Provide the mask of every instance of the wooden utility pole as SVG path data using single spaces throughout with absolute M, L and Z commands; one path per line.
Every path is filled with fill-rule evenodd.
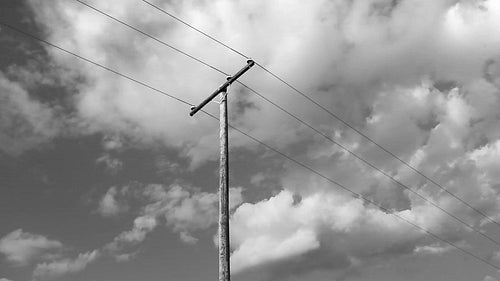
M 219 167 L 220 167 L 219 190 L 219 216 L 218 220 L 219 240 L 219 281 L 230 281 L 230 252 L 229 229 L 229 181 L 228 172 L 229 168 L 228 137 L 228 124 L 227 120 L 228 116 L 227 109 L 227 89 L 220 93 L 220 162 Z
M 218 221 L 219 243 L 219 281 L 230 281 L 230 253 L 229 230 L 229 163 L 228 140 L 228 126 L 227 95 L 227 90 L 229 86 L 254 65 L 254 61 L 248 60 L 246 65 L 232 77 L 228 77 L 226 82 L 217 89 L 207 98 L 196 107 L 191 108 L 190 116 L 192 116 L 218 95 L 220 95 L 220 165 L 219 194 L 219 216 Z

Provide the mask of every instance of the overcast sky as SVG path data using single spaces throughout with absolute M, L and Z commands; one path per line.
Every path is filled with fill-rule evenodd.
M 313 170 L 316 174 L 231 129 L 230 154 L 232 280 L 237 281 L 409 280 L 500 281 L 500 237 L 500 215 L 500 1 L 494 0 L 251 0 L 172 0 L 151 0 L 156 4 L 255 60 L 349 124 L 350 128 L 255 65 L 240 80 L 304 122 L 298 121 L 245 88 L 235 84 L 229 90 L 230 123 Z M 187 105 L 0 25 L 0 281 L 152 281 L 167 280 L 188 281 L 217 279 L 218 122 L 201 113 L 191 118 Z M 0 4 L 0 20 L 68 50 L 191 103 L 197 104 L 225 81 L 226 76 L 73 0 L 3 0 Z M 89 4 L 227 73 L 234 73 L 246 64 L 245 58 L 179 23 L 141 0 L 84 1 Z M 405 162 L 399 161 L 351 128 L 361 132 Z M 210 102 L 205 109 L 217 116 L 218 105 Z M 327 179 L 342 184 L 360 196 L 353 196 Z M 353 156 L 344 147 L 379 169 L 382 173 Z

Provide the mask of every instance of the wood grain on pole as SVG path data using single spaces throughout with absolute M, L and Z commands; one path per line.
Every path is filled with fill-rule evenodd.
M 224 91 L 220 93 L 221 97 L 220 102 L 220 171 L 219 194 L 219 219 L 218 223 L 219 235 L 219 281 L 230 281 L 230 259 L 229 224 L 229 181 L 228 174 L 229 170 L 228 139 L 228 124 L 227 117 L 228 119 L 227 106 L 227 88 Z

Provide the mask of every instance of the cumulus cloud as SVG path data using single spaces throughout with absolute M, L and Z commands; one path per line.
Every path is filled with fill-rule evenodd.
M 99 251 L 97 250 L 81 254 L 74 258 L 68 258 L 62 243 L 58 241 L 49 239 L 41 235 L 29 233 L 18 229 L 4 236 L 0 241 L 0 252 L 6 256 L 7 261 L 11 262 L 15 266 L 25 266 L 36 263 L 33 273 L 34 280 L 52 280 L 66 274 L 75 273 L 85 269 L 88 264 L 96 260 L 100 255 Z
M 500 218 L 498 162 L 500 132 L 498 128 L 500 101 L 500 5 L 498 1 L 417 0 L 301 1 L 157 1 L 161 6 L 246 53 L 318 100 L 323 105 L 467 202 L 496 219 Z M 279 264 L 306 255 L 315 261 L 300 267 L 310 271 L 332 257 L 342 260 L 345 267 L 385 255 L 396 257 L 403 254 L 440 254 L 446 251 L 418 231 L 392 216 L 348 196 L 306 171 L 284 162 L 283 190 L 263 201 L 239 205 L 232 218 L 233 269 L 240 271 L 267 263 Z M 76 3 L 30 0 L 32 9 L 50 40 L 195 103 L 223 81 L 224 77 L 202 67 Z M 187 118 L 188 109 L 158 95 L 53 50 L 47 49 L 51 59 L 79 73 L 86 78 L 74 102 L 77 116 L 88 122 L 93 131 L 115 132 L 146 142 L 157 142 L 179 149 L 195 168 L 216 157 L 214 123 L 202 116 Z M 230 108 L 242 109 L 231 115 L 231 122 L 376 202 L 385 208 L 452 241 L 462 241 L 468 232 L 441 212 L 353 158 L 338 147 L 312 134 L 275 108 L 234 85 Z M 488 221 L 455 200 L 364 139 L 319 110 L 310 106 L 255 67 L 241 79 L 390 174 L 472 225 L 482 227 Z M 193 231 L 209 228 L 215 221 L 216 194 L 189 191 L 182 187 L 151 185 L 140 195 L 147 200 L 131 229 L 122 233 L 111 243 L 116 249 L 143 241 L 146 235 L 164 221 L 187 243 L 196 243 Z M 243 61 L 181 26 L 174 25 L 158 12 L 135 1 L 122 1 L 118 9 L 113 3 L 90 2 L 102 9 L 232 73 L 243 65 Z M 231 141 L 233 148 L 252 148 L 254 143 L 233 133 Z M 110 210 L 116 210 L 113 199 L 105 201 Z M 45 111 L 43 106 L 35 106 L 36 111 Z
M 499 10 L 496 1 L 391 1 L 387 0 L 290 2 L 285 13 L 280 2 L 268 3 L 264 1 L 250 3 L 221 1 L 210 2 L 185 1 L 181 3 L 157 2 L 162 7 L 175 10 L 178 15 L 243 51 L 252 55 L 275 72 L 292 81 L 300 89 L 304 89 L 352 124 L 363 127 L 368 126 L 367 120 L 383 122 L 374 135 L 398 153 L 402 149 L 411 149 L 422 144 L 422 137 L 411 138 L 420 131 L 417 125 L 403 127 L 404 118 L 397 123 L 383 121 L 393 115 L 369 116 L 374 104 L 381 102 L 384 87 L 393 98 L 394 85 L 403 87 L 417 85 L 424 79 L 434 82 L 451 82 L 461 87 L 481 77 L 486 70 L 489 80 L 494 82 L 495 62 L 498 57 L 497 43 L 500 33 L 497 14 Z M 150 40 L 77 3 L 58 1 L 48 6 L 42 1 L 30 1 L 39 23 L 48 31 L 49 39 L 155 85 L 160 81 L 163 87 L 189 101 L 199 101 L 211 86 L 218 86 L 221 77 Z M 184 155 L 190 158 L 194 166 L 215 157 L 215 150 L 210 149 L 216 138 L 211 121 L 201 117 L 190 119 L 185 116 L 187 109 L 162 96 L 144 92 L 142 88 L 55 51 L 48 49 L 51 58 L 62 65 L 71 66 L 87 78 L 88 83 L 81 87 L 76 106 L 78 116 L 90 122 L 95 130 L 112 130 L 137 137 L 145 141 L 153 139 L 182 149 Z M 132 1 L 122 2 L 120 10 L 114 5 L 88 1 L 94 5 L 208 61 L 230 72 L 240 68 L 240 60 L 214 45 L 209 48 L 197 48 L 208 43 L 200 34 L 188 32 L 181 26 L 171 25 L 164 16 L 145 4 Z M 263 101 L 242 92 L 235 86 L 234 102 L 245 102 L 252 105 L 232 117 L 236 123 L 283 149 L 302 140 L 304 136 L 294 122 Z M 332 129 L 331 120 L 317 110 L 304 110 L 303 101 L 291 95 L 256 68 L 243 78 L 273 99 L 283 101 L 288 108 L 303 117 L 314 121 L 314 125 Z M 405 130 L 398 148 L 385 132 L 396 129 Z M 247 140 L 236 135 L 232 143 L 236 146 L 252 144 Z M 266 26 L 266 32 L 257 32 L 256 23 Z M 262 42 L 271 42 L 280 47 L 279 51 Z M 200 13 L 200 7 L 212 13 Z M 196 83 L 184 83 L 195 77 Z M 277 128 L 282 133 L 276 137 Z M 92 27 L 83 23 L 93 22 Z M 398 102 L 407 102 L 403 97 Z
M 142 242 L 143 242 L 147 234 L 153 230 L 157 225 L 157 219 L 153 216 L 146 215 L 144 216 L 138 217 L 134 220 L 132 229 L 123 232 L 118 235 L 114 239 L 111 243 L 107 244 L 105 248 L 118 257 L 125 256 L 121 252 Z
M 116 135 L 104 135 L 102 142 L 102 146 L 105 152 L 101 156 L 96 159 L 96 163 L 104 166 L 108 172 L 114 175 L 118 173 L 123 167 L 124 163 L 118 157 L 114 156 L 115 152 L 120 152 L 124 149 L 124 144 L 122 138 Z
M 104 165 L 104 166 L 111 174 L 115 174 L 119 172 L 122 168 L 123 166 L 123 162 L 119 159 L 114 157 L 109 154 L 105 153 L 107 154 L 104 154 L 98 158 L 97 157 L 96 163 Z
M 44 257 L 48 257 L 58 251 L 62 249 L 63 245 L 61 242 L 49 239 L 45 236 L 29 233 L 19 229 L 8 234 L 1 239 L 0 240 L 0 252 L 5 255 L 5 256 L 9 262 L 16 266 L 24 266 Z
M 111 187 L 102 198 L 99 203 L 98 207 L 98 211 L 102 216 L 109 217 L 115 216 L 128 210 L 128 206 L 126 202 L 122 198 L 124 193 L 126 193 L 128 189 L 123 189 L 119 190 L 115 187 Z
M 47 142 L 59 134 L 61 124 L 56 117 L 56 111 L 49 106 L 31 98 L 22 84 L 8 79 L 0 71 L 0 125 L 3 129 L 0 133 L 0 149 L 4 152 L 11 155 L 17 155 L 26 150 Z
M 322 100 L 351 123 L 363 125 L 366 115 L 381 96 L 378 90 L 385 85 L 412 85 L 426 79 L 459 83 L 468 82 L 482 75 L 486 60 L 489 69 L 493 69 L 491 61 L 499 54 L 493 43 L 500 37 L 498 28 L 485 28 L 497 26 L 497 4 L 493 1 L 475 4 L 455 1 L 402 1 L 396 2 L 383 0 L 361 1 L 316 1 L 312 3 L 293 2 L 287 4 L 287 13 L 283 12 L 280 3 L 233 3 L 221 0 L 214 3 L 185 2 L 181 4 L 159 3 L 168 9 L 173 4 L 178 14 L 240 49 L 256 56 L 270 68 Z M 208 85 L 217 85 L 220 79 L 217 74 L 192 64 L 179 56 L 77 3 L 58 1 L 48 6 L 41 1 L 31 0 L 32 6 L 39 22 L 50 31 L 49 39 L 132 74 L 152 82 L 162 81 L 166 88 L 188 100 L 200 101 Z M 79 116 L 90 121 L 96 129 L 113 129 L 122 133 L 160 140 L 170 145 L 182 147 L 185 155 L 195 163 L 214 157 L 214 150 L 208 149 L 215 138 L 210 121 L 200 117 L 191 122 L 185 115 L 185 109 L 163 97 L 143 92 L 139 87 L 107 73 L 96 72 L 94 67 L 79 63 L 74 63 L 74 59 L 49 49 L 52 59 L 64 65 L 74 65 L 90 82 L 81 90 L 77 105 Z M 161 28 L 168 24 L 160 14 L 148 6 L 128 1 L 117 11 L 114 6 L 90 1 L 98 7 L 147 30 L 156 36 L 208 60 L 225 69 L 237 69 L 241 66 L 228 60 L 218 48 L 196 48 L 205 42 L 204 38 L 192 32 L 182 32 L 175 27 Z M 235 95 L 236 102 L 243 100 L 253 105 L 237 116 L 235 121 L 267 140 L 282 147 L 300 140 L 295 124 L 285 116 L 254 96 Z M 287 107 L 315 121 L 315 125 L 325 126 L 331 122 L 316 110 L 304 112 L 301 101 L 285 93 L 256 69 L 245 78 L 252 83 L 258 81 L 260 91 L 275 93 L 269 98 L 286 100 Z M 163 74 L 170 73 L 172 68 L 178 73 L 190 73 L 198 78 L 196 83 L 183 83 L 190 78 Z M 191 8 L 197 5 L 212 11 L 221 21 L 213 23 L 213 15 L 200 13 Z M 269 27 L 266 33 L 255 32 L 254 25 L 256 21 Z M 280 51 L 259 44 L 271 40 L 280 46 Z M 234 145 L 248 145 L 250 141 L 235 137 Z M 396 124 L 388 124 L 386 130 L 402 128 Z M 283 136 L 277 137 L 275 128 L 280 128 Z M 410 138 L 412 127 L 407 127 L 408 134 L 404 140 Z M 90 20 L 95 24 L 91 27 L 82 23 Z M 237 18 L 239 23 L 237 27 L 230 23 Z M 462 58 L 462 53 L 468 53 L 467 61 Z M 127 54 L 127 60 L 123 60 L 120 54 Z M 109 36 L 108 29 L 113 29 L 113 36 Z M 419 144 L 412 140 L 409 147 Z M 68 30 L 79 37 L 71 37 Z M 156 120 L 170 120 L 163 124 Z M 244 15 L 255 15 L 255 19 Z M 220 11 L 238 11 L 233 13 Z
M 107 244 L 104 248 L 117 258 L 127 256 L 119 260 L 128 260 L 130 251 L 136 246 L 143 242 L 148 234 L 160 225 L 164 225 L 179 234 L 179 238 L 184 242 L 188 244 L 194 244 L 199 240 L 193 236 L 194 232 L 207 229 L 212 226 L 217 222 L 217 210 L 218 196 L 214 193 L 201 192 L 195 189 L 185 188 L 178 185 L 167 186 L 156 184 L 150 184 L 141 189 L 136 190 L 135 194 L 128 191 L 130 201 L 134 200 L 147 201 L 146 205 L 141 208 L 140 215 L 133 221 L 133 227 L 129 230 L 124 231 L 115 237 L 113 241 Z M 232 202 L 232 206 L 238 206 L 242 200 L 242 188 L 231 188 Z M 115 194 L 120 191 L 113 187 L 109 189 L 104 198 L 110 193 Z M 123 189 L 129 190 L 127 186 Z
M 35 280 L 52 280 L 67 274 L 74 273 L 81 271 L 87 267 L 87 265 L 95 261 L 99 256 L 99 252 L 96 250 L 81 254 L 74 258 L 65 258 L 50 262 L 46 262 L 38 264 L 33 272 L 33 276 Z
M 433 255 L 438 254 L 442 254 L 447 252 L 453 249 L 452 247 L 448 245 L 444 246 L 436 244 L 432 245 L 417 246 L 414 251 L 415 253 L 424 254 L 429 254 Z
M 321 247 L 350 259 L 360 259 L 383 253 L 396 245 L 416 244 L 421 238 L 422 234 L 402 221 L 375 208 L 366 208 L 360 199 L 351 199 L 331 193 L 318 193 L 302 198 L 298 203 L 294 199 L 293 193 L 284 189 L 282 192 L 268 200 L 252 204 L 246 203 L 237 209 L 231 219 L 231 240 L 234 251 L 232 257 L 232 269 L 236 272 L 249 268 L 270 263 L 274 263 L 303 255 L 307 253 L 313 253 Z M 414 222 L 419 220 L 409 211 L 403 211 L 398 214 Z M 315 259 L 313 254 L 313 263 L 323 264 L 320 258 Z M 401 249 L 402 252 L 412 251 L 409 245 L 407 249 Z
M 198 239 L 193 234 L 197 231 L 207 229 L 217 223 L 217 210 L 218 196 L 214 193 L 201 192 L 195 189 L 182 187 L 178 185 L 166 186 L 158 184 L 150 184 L 132 191 L 128 185 L 121 188 L 111 187 L 99 202 L 99 213 L 106 217 L 114 216 L 129 209 L 128 201 L 133 204 L 134 200 L 148 203 L 139 210 L 140 215 L 133 220 L 132 228 L 119 233 L 110 243 L 105 244 L 102 248 L 82 253 L 73 258 L 61 252 L 63 245 L 58 241 L 50 240 L 43 236 L 24 232 L 20 229 L 12 232 L 0 240 L 0 252 L 6 256 L 7 260 L 18 266 L 27 265 L 32 262 L 37 262 L 33 274 L 34 280 L 50 280 L 82 271 L 90 264 L 105 255 L 110 255 L 120 262 L 128 261 L 137 255 L 137 246 L 141 244 L 149 233 L 161 225 L 168 227 L 178 234 L 181 241 L 188 244 L 197 243 Z M 232 198 L 231 203 L 232 210 L 241 204 L 243 188 L 230 188 Z

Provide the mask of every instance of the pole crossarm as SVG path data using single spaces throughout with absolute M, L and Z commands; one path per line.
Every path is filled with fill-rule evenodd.
M 200 110 L 208 103 L 212 100 L 218 95 L 222 92 L 226 91 L 227 87 L 233 83 L 235 81 L 253 66 L 256 63 L 252 60 L 250 59 L 248 60 L 247 61 L 247 65 L 241 69 L 234 75 L 228 78 L 226 82 L 220 86 L 208 97 L 197 106 L 191 108 L 191 111 L 189 115 L 192 116 L 198 112 Z

